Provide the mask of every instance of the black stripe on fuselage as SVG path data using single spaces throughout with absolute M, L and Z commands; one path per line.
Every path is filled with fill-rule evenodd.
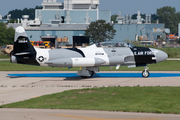
M 77 52 L 83 56 L 81 57 L 85 57 L 85 55 L 80 49 L 74 48 L 67 48 L 65 49 Z
M 155 55 L 154 54 L 149 48 L 145 47 L 132 47 L 134 48 L 130 48 L 134 55 L 135 60 L 136 64 L 136 66 L 146 66 L 148 64 L 156 63 L 156 60 L 152 58 L 154 57 L 155 59 Z

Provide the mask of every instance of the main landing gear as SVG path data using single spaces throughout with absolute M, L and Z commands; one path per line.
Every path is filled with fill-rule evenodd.
M 83 67 L 82 70 L 78 71 L 77 75 L 80 76 L 82 77 L 80 78 L 88 78 L 92 77 L 95 73 L 95 72 L 99 72 L 99 67 Z
M 88 71 L 90 76 L 81 76 L 81 78 L 86 79 L 87 78 L 91 78 L 94 74 L 96 72 L 92 71 Z
M 148 78 L 150 74 L 148 70 L 149 68 L 146 66 L 144 72 L 143 70 L 142 75 L 144 78 Z

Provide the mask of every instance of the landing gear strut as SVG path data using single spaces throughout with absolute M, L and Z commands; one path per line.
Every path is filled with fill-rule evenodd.
M 150 74 L 148 70 L 149 68 L 146 66 L 144 72 L 143 70 L 142 75 L 144 78 L 148 78 Z

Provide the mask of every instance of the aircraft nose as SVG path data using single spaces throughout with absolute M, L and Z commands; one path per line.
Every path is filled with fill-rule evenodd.
M 153 53 L 155 54 L 157 64 L 159 62 L 165 61 L 168 57 L 168 55 L 164 52 L 160 50 L 156 49 L 150 48 Z

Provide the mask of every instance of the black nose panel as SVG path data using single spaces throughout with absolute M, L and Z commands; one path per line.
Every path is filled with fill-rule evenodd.
M 131 48 L 132 51 L 133 52 L 136 64 L 136 66 L 146 66 L 148 64 L 156 63 L 156 60 L 152 58 L 156 57 L 155 56 L 153 52 L 148 48 L 144 47 L 135 47 Z

